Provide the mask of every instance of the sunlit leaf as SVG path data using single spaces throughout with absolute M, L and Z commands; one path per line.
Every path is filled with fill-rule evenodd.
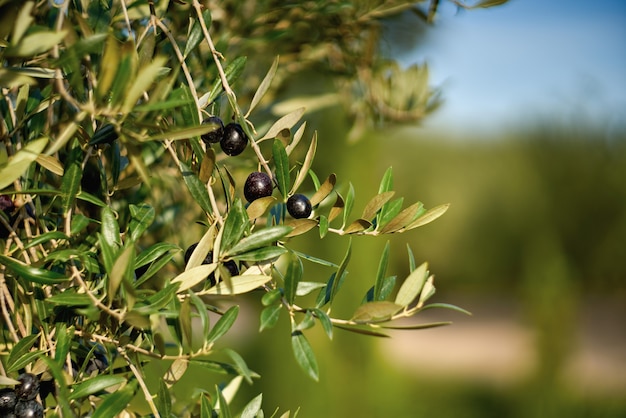
M 311 142 L 303 163 L 299 171 L 293 184 L 290 194 L 295 193 L 305 179 L 310 169 L 316 152 L 317 146 L 317 133 L 315 133 Z
M 425 262 L 416 269 L 412 271 L 402 284 L 396 296 L 395 303 L 401 306 L 405 307 L 411 304 L 420 293 L 428 276 L 428 264 Z
M 240 418 L 256 418 L 261 411 L 262 401 L 262 394 L 259 394 L 248 403 L 244 408 L 239 417 Z
M 207 337 L 206 342 L 208 345 L 216 341 L 229 331 L 234 323 L 238 315 L 239 311 L 239 306 L 236 305 L 231 307 L 223 314 L 210 331 Z
M 245 116 L 248 117 L 253 110 L 258 104 L 265 94 L 269 88 L 274 77 L 275 76 L 279 61 L 279 57 L 276 56 L 270 68 L 256 91 L 251 101 L 249 109 Z
M 275 167 L 275 175 L 279 190 L 282 196 L 286 199 L 290 184 L 289 161 L 283 144 L 279 139 L 274 140 L 272 149 Z
M 301 119 L 305 112 L 305 108 L 299 108 L 282 117 L 273 124 L 268 131 L 264 136 L 256 141 L 259 142 L 269 139 L 273 139 L 277 137 L 282 130 L 286 129 L 290 129 Z
M 408 230 L 422 226 L 427 224 L 435 220 L 444 214 L 448 209 L 450 205 L 448 204 L 444 204 L 435 207 L 429 210 L 410 224 L 406 226 L 406 230 Z
M 264 215 L 268 208 L 275 203 L 277 199 L 271 196 L 267 196 L 255 200 L 248 206 L 246 210 L 248 214 L 248 219 L 256 219 Z
M 186 290 L 206 280 L 209 275 L 215 271 L 217 267 L 217 263 L 211 263 L 209 264 L 204 264 L 197 266 L 185 271 L 174 278 L 170 283 L 175 284 L 180 283 L 179 292 Z
M 401 211 L 401 212 L 388 222 L 384 227 L 380 229 L 380 233 L 390 233 L 397 232 L 410 223 L 414 220 L 418 214 L 422 211 L 423 205 L 421 202 L 417 202 Z
M 201 292 L 197 292 L 198 294 L 215 295 L 234 295 L 247 293 L 258 288 L 271 280 L 272 276 L 249 274 L 246 274 L 232 277 L 232 288 L 227 283 L 223 282 L 218 283 L 217 285 Z
M 15 45 L 11 45 L 5 49 L 4 54 L 7 57 L 31 57 L 45 52 L 51 49 L 62 41 L 68 33 L 65 29 L 60 31 L 37 31 L 24 37 Z
M 322 202 L 333 190 L 336 183 L 336 175 L 333 173 L 328 176 L 328 177 L 320 186 L 314 195 L 310 199 L 312 206 L 315 206 Z
M 364 209 L 361 218 L 367 220 L 372 220 L 376 214 L 382 207 L 386 203 L 394 196 L 395 192 L 393 191 L 389 191 L 378 194 L 371 199 L 367 204 Z
M 44 137 L 29 142 L 13 156 L 9 158 L 8 162 L 4 167 L 0 167 L 0 191 L 10 185 L 26 171 L 31 163 L 35 161 L 39 155 L 43 150 L 48 142 L 48 139 Z
M 387 301 L 372 301 L 359 306 L 353 315 L 352 320 L 359 323 L 364 323 L 385 321 L 391 319 L 391 317 L 403 308 L 403 307 L 393 302 Z

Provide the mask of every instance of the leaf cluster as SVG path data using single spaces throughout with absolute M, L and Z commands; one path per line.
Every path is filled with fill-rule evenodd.
M 282 5 L 276 11 L 288 11 L 286 24 L 268 2 L 257 2 L 265 11 L 251 10 L 256 19 L 228 20 L 241 7 L 230 1 L 206 10 L 197 2 L 27 2 L 0 0 L 2 20 L 0 35 L 0 86 L 2 90 L 0 133 L 0 247 L 0 304 L 3 320 L 0 330 L 0 376 L 7 376 L 6 385 L 23 369 L 37 375 L 51 390 L 42 396 L 49 413 L 64 417 L 79 416 L 111 417 L 124 412 L 133 416 L 232 416 L 229 405 L 240 384 L 260 378 L 236 351 L 216 345 L 237 322 L 241 294 L 258 295 L 264 307 L 260 314 L 260 331 L 273 327 L 282 315 L 289 315 L 294 360 L 316 381 L 320 371 L 305 332 L 318 323 L 331 338 L 335 328 L 382 337 L 384 329 L 398 328 L 392 322 L 434 307 L 461 309 L 448 305 L 426 303 L 434 292 L 433 278 L 425 263 L 417 266 L 409 248 L 410 274 L 396 287 L 396 277 L 386 275 L 390 247 L 384 250 L 372 287 L 350 319 L 333 317 L 332 308 L 347 276 L 351 245 L 342 260 L 323 260 L 290 248 L 292 237 L 309 233 L 371 236 L 404 232 L 429 223 L 445 213 L 447 204 L 427 210 L 420 201 L 405 207 L 403 199 L 395 197 L 391 168 L 383 176 L 378 193 L 368 201 L 360 217 L 351 216 L 356 194 L 351 185 L 342 193 L 332 172 L 322 181 L 312 169 L 319 139 L 307 132 L 301 107 L 257 129 L 250 119 L 282 77 L 278 58 L 274 59 L 252 93 L 235 96 L 235 85 L 245 91 L 246 56 L 225 56 L 237 39 L 234 29 L 241 25 L 248 41 L 260 35 L 264 45 L 273 36 L 290 36 L 294 54 L 281 59 L 288 68 L 306 48 L 299 44 L 297 22 L 312 23 L 319 16 L 332 17 L 320 27 L 325 41 L 340 40 L 342 54 L 357 57 L 370 40 L 367 34 L 374 21 L 409 7 L 403 4 L 366 6 L 330 2 Z M 372 94 L 395 109 L 407 109 L 420 101 L 432 107 L 426 73 L 420 68 L 404 70 L 388 65 L 380 70 L 382 79 L 372 83 Z M 251 141 L 243 155 L 232 158 L 199 138 L 218 126 L 201 123 L 208 115 L 234 119 Z M 168 241 L 166 232 L 179 201 L 203 234 L 186 262 L 180 263 L 184 248 Z M 192 366 L 222 377 L 222 384 L 193 393 L 191 401 L 176 399 L 173 389 Z M 276 183 L 273 195 L 243 204 L 241 175 L 257 169 L 265 171 Z M 287 198 L 298 192 L 308 196 L 314 209 L 309 219 L 292 219 L 286 211 Z M 421 91 L 404 92 L 402 97 L 384 95 L 403 77 L 418 77 Z M 326 281 L 308 280 L 304 267 L 310 262 L 322 264 L 332 271 Z M 244 407 L 241 417 L 263 416 L 261 394 Z M 146 371 L 155 363 L 168 365 L 157 383 L 146 380 Z M 301 161 L 293 150 L 301 143 L 307 151 Z M 413 329 L 443 325 L 435 323 L 406 326 Z M 237 265 L 236 274 L 227 268 L 228 262 Z

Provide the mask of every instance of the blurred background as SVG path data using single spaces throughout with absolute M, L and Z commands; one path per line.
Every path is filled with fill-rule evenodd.
M 391 238 L 392 260 L 388 274 L 408 275 L 407 242 L 419 261 L 428 261 L 438 287 L 436 302 L 453 303 L 472 312 L 471 318 L 456 312 L 431 310 L 417 316 L 416 321 L 452 320 L 452 326 L 422 331 L 395 332 L 390 339 L 375 339 L 336 331 L 332 342 L 316 328 L 310 334 L 320 365 L 321 383 L 310 382 L 291 360 L 287 318 L 283 318 L 277 328 L 258 334 L 257 306 L 235 337 L 235 347 L 264 378 L 240 397 L 242 402 L 262 390 L 266 411 L 302 408 L 302 417 L 626 417 L 626 137 L 626 3 L 619 1 L 514 0 L 495 8 L 464 11 L 442 1 L 434 25 L 427 28 L 409 13 L 385 22 L 381 50 L 406 66 L 427 61 L 432 82 L 441 88 L 443 104 L 420 124 L 368 129 L 360 140 L 346 146 L 350 126 L 340 107 L 328 106 L 306 114 L 308 124 L 318 130 L 320 141 L 315 170 L 320 176 L 336 171 L 342 192 L 351 180 L 356 190 L 356 214 L 375 193 L 386 167 L 393 166 L 396 192 L 410 202 L 421 200 L 428 208 L 448 201 L 452 208 L 435 223 Z M 378 258 L 388 238 L 355 238 L 344 303 L 348 317 L 374 280 Z M 332 91 L 332 85 L 320 74 L 305 73 L 293 78 L 277 99 Z M 313 254 L 339 261 L 345 250 L 346 240 L 317 242 L 309 234 L 297 244 Z M 328 272 L 318 273 L 314 265 L 305 265 L 305 274 L 325 280 Z M 407 49 L 415 30 L 423 37 L 418 45 Z
M 441 1 L 432 26 L 411 11 L 386 18 L 377 37 L 380 52 L 406 69 L 415 64 L 427 69 L 433 101 L 426 100 L 427 115 L 420 123 L 364 124 L 354 135 L 362 104 L 339 103 L 334 75 L 344 69 L 338 59 L 331 72 L 301 65 L 302 59 L 333 59 L 333 42 L 343 42 L 341 25 L 349 25 L 333 7 L 341 2 L 302 3 L 274 26 L 293 28 L 292 38 L 281 38 L 269 24 L 276 15 L 257 20 L 242 18 L 245 8 L 237 2 L 227 2 L 213 14 L 215 30 L 223 29 L 230 49 L 249 56 L 250 84 L 257 87 L 273 56 L 281 53 L 280 87 L 272 98 L 274 116 L 258 111 L 251 118 L 272 119 L 306 104 L 307 138 L 317 129 L 319 141 L 314 170 L 321 179 L 334 172 L 343 195 L 352 181 L 356 194 L 354 213 L 360 213 L 388 167 L 393 167 L 396 193 L 408 202 L 422 201 L 427 208 L 450 202 L 450 210 L 433 224 L 391 237 L 354 237 L 349 274 L 333 315 L 349 318 L 374 280 L 381 252 L 389 239 L 392 259 L 387 273 L 402 279 L 409 273 L 407 243 L 420 263 L 427 260 L 438 290 L 432 301 L 455 304 L 472 312 L 472 317 L 453 311 L 429 310 L 413 319 L 418 322 L 453 321 L 451 326 L 419 331 L 391 332 L 391 338 L 377 339 L 336 330 L 332 341 L 317 327 L 307 332 L 320 364 L 320 384 L 309 380 L 293 360 L 288 319 L 284 314 L 276 328 L 258 333 L 260 304 L 254 297 L 241 304 L 242 313 L 224 345 L 236 349 L 262 378 L 252 386 L 244 385 L 235 400 L 235 411 L 261 391 L 265 412 L 301 409 L 299 416 L 336 418 L 439 417 L 467 418 L 512 417 L 626 417 L 626 81 L 626 3 L 621 0 L 513 0 L 489 9 L 461 10 L 450 1 Z M 347 240 L 329 236 L 322 242 L 312 232 L 294 241 L 295 248 L 338 263 L 346 252 Z M 330 271 L 306 263 L 305 280 L 326 281 Z M 338 20 L 306 19 L 316 6 Z M 183 248 L 201 236 L 201 229 L 181 237 Z M 229 36 L 228 31 L 241 30 L 241 38 Z M 422 11 L 433 2 L 419 2 Z M 328 49 L 315 49 L 323 41 Z

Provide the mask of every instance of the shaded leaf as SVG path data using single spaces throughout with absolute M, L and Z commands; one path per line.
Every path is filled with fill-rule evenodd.
M 112 393 L 103 397 L 103 401 L 97 406 L 94 412 L 91 416 L 91 418 L 108 418 L 116 416 L 125 409 L 134 396 L 136 387 L 136 380 Z
M 280 192 L 283 197 L 287 198 L 290 185 L 289 162 L 288 157 L 283 144 L 279 139 L 274 140 L 272 151 L 273 155 L 275 168 L 275 176 L 278 186 Z
M 59 284 L 70 279 L 64 274 L 44 269 L 33 267 L 18 260 L 0 254 L 0 263 L 6 266 L 6 267 L 25 280 L 41 284 Z
M 136 205 L 132 204 L 129 207 L 131 218 L 129 226 L 130 232 L 130 238 L 133 242 L 137 241 L 144 232 L 145 232 L 155 219 L 155 211 L 153 207 L 147 204 Z
M 223 314 L 210 331 L 207 337 L 206 342 L 208 345 L 216 341 L 220 338 L 227 333 L 234 323 L 238 315 L 239 311 L 239 306 L 236 305 L 231 307 Z
M 206 213 L 211 214 L 212 212 L 210 200 L 206 185 L 201 182 L 198 177 L 186 164 L 181 162 L 180 169 L 185 183 L 189 191 L 196 202 Z
M 119 385 L 127 381 L 127 377 L 116 375 L 99 375 L 92 378 L 85 380 L 74 386 L 69 398 L 70 400 L 74 400 L 94 394 L 112 386 Z
M 275 305 L 271 305 L 266 307 L 261 311 L 260 318 L 260 324 L 259 333 L 266 329 L 269 329 L 275 326 L 278 321 L 280 314 L 282 310 L 282 305 L 277 304 Z
M 196 48 L 200 44 L 204 38 L 204 34 L 200 22 L 198 18 L 195 18 L 186 40 L 185 48 L 183 56 L 186 58 L 192 50 Z M 207 29 L 211 26 L 212 20 L 211 14 L 208 8 L 202 12 L 202 18 L 204 22 Z
M 319 372 L 317 363 L 311 345 L 301 331 L 294 331 L 291 335 L 292 349 L 297 362 L 300 366 L 313 380 L 318 381 L 319 379 Z
M 229 257 L 248 252 L 252 250 L 266 246 L 284 237 L 294 229 L 294 228 L 282 225 L 271 227 L 255 232 L 239 241 L 234 247 L 227 251 L 224 256 Z

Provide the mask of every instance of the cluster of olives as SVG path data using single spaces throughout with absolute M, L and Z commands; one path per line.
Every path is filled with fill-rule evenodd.
M 44 415 L 43 405 L 36 400 L 39 393 L 40 385 L 39 379 L 35 375 L 28 373 L 22 373 L 17 380 L 21 383 L 13 389 L 7 388 L 0 390 L 0 417 L 7 418 L 42 418 Z
M 221 148 L 224 153 L 230 156 L 235 156 L 241 154 L 245 149 L 248 143 L 248 138 L 240 124 L 235 123 L 231 123 L 224 125 L 221 119 L 216 116 L 212 116 L 203 120 L 202 124 L 212 124 L 217 126 L 216 129 L 208 133 L 201 135 L 201 139 L 208 145 L 216 143 L 219 143 Z
M 271 196 L 273 189 L 273 185 L 270 176 L 263 172 L 253 172 L 248 177 L 244 185 L 244 196 L 249 203 L 260 198 Z M 309 199 L 302 194 L 294 194 L 287 199 L 287 210 L 292 217 L 298 219 L 303 218 L 307 218 L 311 215 L 312 209 L 312 205 Z

